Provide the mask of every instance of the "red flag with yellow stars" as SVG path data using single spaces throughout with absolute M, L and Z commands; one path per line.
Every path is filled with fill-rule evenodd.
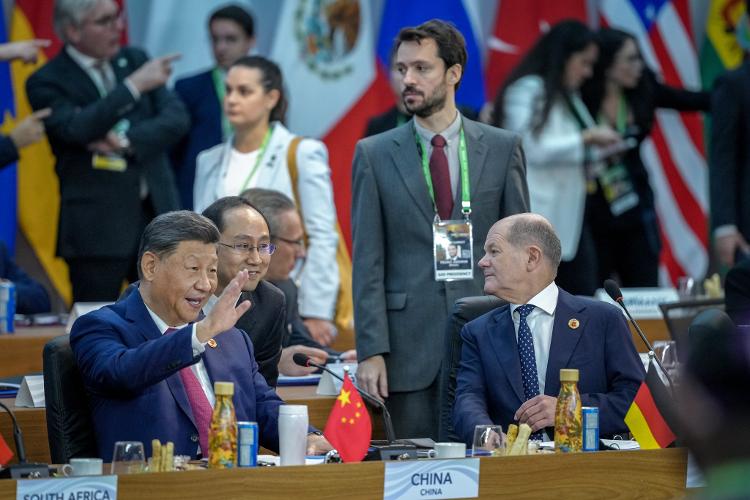
M 359 393 L 351 381 L 347 373 L 345 373 L 343 386 L 330 414 L 324 432 L 324 436 L 338 452 L 343 462 L 360 462 L 365 456 L 370 444 L 372 428 L 369 414 Z

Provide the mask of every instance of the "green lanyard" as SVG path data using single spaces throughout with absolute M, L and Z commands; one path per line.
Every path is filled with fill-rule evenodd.
M 615 126 L 616 130 L 622 134 L 626 133 L 627 123 L 627 118 L 628 112 L 627 101 L 624 95 L 621 95 L 619 99 Z M 597 118 L 599 123 L 607 124 L 608 122 L 601 110 Z
M 264 154 L 273 130 L 273 127 L 269 127 L 268 131 L 266 133 L 259 149 L 257 158 L 253 167 L 243 183 L 242 187 L 239 192 L 241 193 L 245 191 L 250 181 L 256 173 L 264 156 Z
M 459 135 L 459 158 L 461 182 L 462 206 L 462 212 L 464 217 L 468 219 L 471 213 L 470 192 L 467 149 L 463 127 L 461 127 Z M 415 128 L 414 131 L 415 137 L 420 150 L 423 172 L 431 199 L 436 213 L 437 211 L 434 192 L 429 165 L 429 158 L 427 154 L 427 148 Z
M 224 80 L 224 76 L 219 68 L 215 67 L 212 71 L 211 74 L 215 90 L 219 102 L 220 116 L 222 128 L 222 136 L 224 140 L 232 134 L 232 127 L 223 109 L 223 104 L 226 90 Z

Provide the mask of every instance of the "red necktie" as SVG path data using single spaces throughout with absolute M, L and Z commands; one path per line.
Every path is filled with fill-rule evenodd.
M 440 217 L 443 221 L 449 219 L 453 208 L 453 198 L 450 180 L 449 165 L 444 149 L 446 142 L 445 138 L 439 134 L 432 137 L 431 143 L 433 147 L 429 163 L 435 199 L 435 203 Z
M 187 366 L 179 371 L 180 377 L 185 389 L 199 435 L 199 443 L 203 457 L 208 457 L 208 437 L 213 411 L 212 407 L 196 375 L 192 370 L 191 366 Z M 172 328 L 168 328 L 165 333 L 166 335 L 178 329 Z

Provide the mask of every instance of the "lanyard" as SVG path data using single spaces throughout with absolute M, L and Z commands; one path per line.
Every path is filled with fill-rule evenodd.
M 615 120 L 615 129 L 619 132 L 624 135 L 626 131 L 627 127 L 627 119 L 628 111 L 627 100 L 623 94 L 619 98 L 617 112 Z M 598 116 L 598 122 L 606 124 L 609 123 L 604 114 L 601 110 Z
M 224 76 L 219 68 L 215 67 L 212 71 L 211 74 L 215 90 L 219 103 L 220 116 L 222 128 L 222 136 L 225 140 L 232 133 L 232 127 L 223 109 L 223 104 L 226 91 L 224 80 Z
M 469 174 L 467 149 L 463 127 L 461 127 L 459 135 L 459 158 L 461 182 L 462 210 L 464 217 L 468 219 L 471 212 Z M 414 132 L 417 143 L 419 147 L 421 156 L 423 173 L 427 184 L 428 189 L 436 214 L 437 210 L 435 203 L 435 198 L 429 165 L 429 158 L 426 153 L 428 149 L 415 129 Z
M 257 158 L 253 167 L 246 178 L 239 192 L 241 193 L 245 191 L 250 181 L 253 177 L 257 171 L 264 156 L 264 154 L 273 130 L 273 127 L 269 127 L 266 133 L 259 149 Z

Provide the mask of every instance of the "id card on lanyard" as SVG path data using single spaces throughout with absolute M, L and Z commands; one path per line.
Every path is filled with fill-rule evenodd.
M 462 126 L 459 135 L 459 159 L 461 180 L 462 208 L 463 219 L 455 220 L 440 220 L 435 203 L 435 198 L 426 147 L 415 130 L 415 137 L 420 150 L 423 172 L 435 213 L 433 225 L 433 262 L 436 281 L 473 280 L 474 267 L 473 262 L 473 239 L 472 224 L 470 218 L 471 211 L 467 148 Z

